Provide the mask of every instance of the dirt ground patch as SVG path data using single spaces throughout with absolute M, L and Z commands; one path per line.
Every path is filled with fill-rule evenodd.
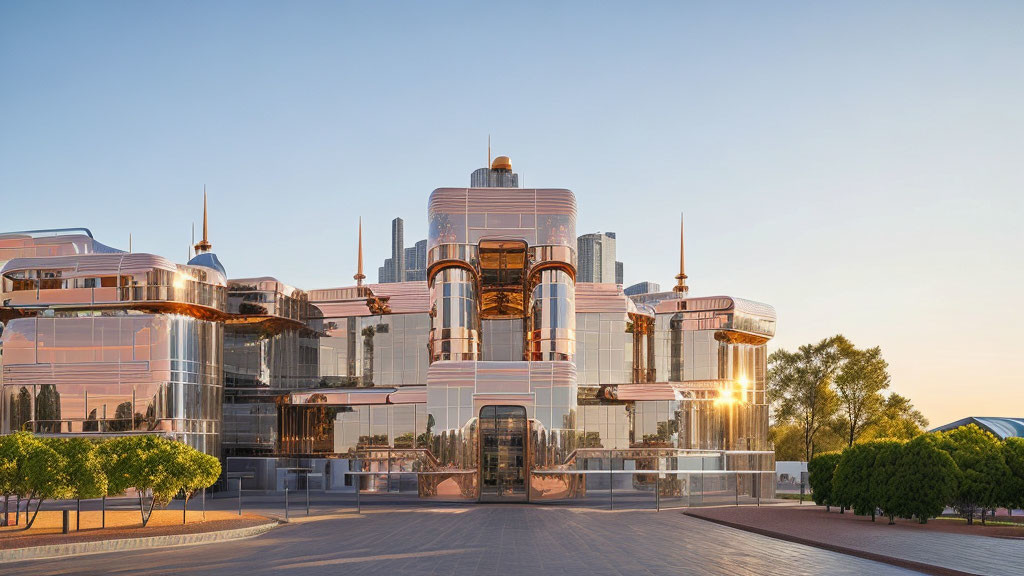
M 234 512 L 220 511 L 207 511 L 203 520 L 203 511 L 188 511 L 187 524 L 182 524 L 182 511 L 156 510 L 147 526 L 143 528 L 139 510 L 107 510 L 106 515 L 106 528 L 102 528 L 101 511 L 83 511 L 81 515 L 81 530 L 75 531 L 75 511 L 70 512 L 71 533 L 62 535 L 62 513 L 57 510 L 42 510 L 30 531 L 23 530 L 26 520 L 23 511 L 19 526 L 0 527 L 0 549 L 10 549 L 57 544 L 181 534 L 191 534 L 251 527 L 269 523 L 274 520 L 254 514 L 238 515 Z M 12 513 L 9 521 L 15 521 Z

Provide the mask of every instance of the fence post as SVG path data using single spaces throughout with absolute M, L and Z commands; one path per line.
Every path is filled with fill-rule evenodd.
M 238 515 L 241 516 L 242 514 L 242 480 L 240 476 L 238 479 Z
M 67 509 L 62 509 L 62 534 L 68 534 L 70 529 L 70 511 Z
M 286 484 L 284 494 L 284 505 L 285 517 L 286 523 L 289 519 L 288 508 L 288 496 L 289 490 Z
M 738 506 L 739 504 L 738 500 L 739 492 L 739 476 L 738 472 L 734 472 L 735 497 L 735 505 Z
M 357 475 L 355 477 L 355 490 L 357 514 L 361 514 L 360 495 L 360 487 L 361 489 L 360 482 L 361 478 Z
M 306 475 L 305 495 L 306 499 L 306 516 L 308 517 L 310 513 L 309 489 L 309 473 L 307 470 Z
M 205 500 L 205 488 L 203 488 L 201 497 L 202 501 L 202 517 L 204 521 L 206 520 L 205 511 L 206 513 Z
M 656 478 L 656 510 L 660 512 L 660 473 Z
M 609 510 L 613 510 L 613 492 L 614 488 L 613 481 L 613 475 L 612 470 L 611 459 L 609 459 Z
M 103 495 L 102 500 L 101 524 L 101 528 L 105 528 L 105 511 L 106 499 L 106 495 Z
M 81 503 L 81 499 L 76 499 L 76 531 L 80 531 L 80 525 Z
M 183 490 L 183 525 L 187 525 L 187 499 L 185 495 Z

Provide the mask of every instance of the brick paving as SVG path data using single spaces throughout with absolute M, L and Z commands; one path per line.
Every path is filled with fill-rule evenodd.
M 996 536 L 1012 534 L 1024 537 L 1024 530 L 1013 527 L 971 527 L 949 524 L 943 520 L 933 520 L 923 526 L 913 522 L 903 521 L 895 525 L 887 525 L 887 519 L 880 518 L 872 524 L 870 517 L 856 516 L 850 513 L 827 512 L 821 506 L 786 504 L 777 506 L 704 508 L 687 510 L 687 515 L 724 522 L 732 526 L 742 526 L 803 542 L 814 542 L 833 550 L 842 548 L 889 557 L 896 560 L 935 566 L 931 573 L 962 573 L 999 576 L 1024 573 L 1024 539 Z
M 358 515 L 349 513 L 300 519 L 255 538 L 228 543 L 40 561 L 6 565 L 12 574 L 168 574 L 191 575 L 214 574 L 379 574 L 397 576 L 405 574 L 600 575 L 722 574 L 733 575 L 799 575 L 912 574 L 899 568 L 716 525 L 683 515 L 680 511 L 604 511 L 573 508 L 512 505 L 402 508 L 376 507 Z

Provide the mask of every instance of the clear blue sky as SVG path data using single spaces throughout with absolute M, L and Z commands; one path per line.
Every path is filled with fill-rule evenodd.
M 780 317 L 776 346 L 791 347 L 841 331 L 862 346 L 881 345 L 892 366 L 895 391 L 908 395 L 936 425 L 967 415 L 1024 416 L 1023 344 L 1024 208 L 1024 2 L 724 2 L 495 4 L 291 2 L 5 2 L 0 5 L 0 230 L 87 225 L 102 242 L 125 248 L 131 231 L 136 249 L 185 260 L 192 221 L 200 221 L 202 186 L 210 190 L 211 241 L 232 276 L 272 275 L 305 289 L 348 284 L 355 269 L 355 222 L 363 215 L 369 278 L 389 251 L 389 221 L 402 215 L 408 241 L 425 237 L 425 198 L 435 187 L 468 185 L 469 172 L 485 163 L 487 134 L 492 134 L 495 154 L 508 154 L 527 186 L 571 187 L 580 201 L 579 231 L 615 230 L 628 284 L 648 278 L 669 286 L 675 273 L 678 213 L 687 212 L 688 271 L 693 295 L 730 294 L 773 303 Z

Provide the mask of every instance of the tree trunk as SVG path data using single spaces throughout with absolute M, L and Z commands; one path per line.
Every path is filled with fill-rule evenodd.
M 155 498 L 151 505 L 149 513 L 147 515 L 145 508 L 144 501 L 144 497 L 141 491 L 139 494 L 140 512 L 142 519 L 142 527 L 144 528 L 147 526 L 153 512 L 153 508 L 155 507 Z
M 895 524 L 894 519 L 894 515 L 891 514 L 887 516 L 889 520 L 888 525 L 893 525 Z
M 986 523 L 986 515 L 987 509 L 984 507 L 982 507 L 981 514 L 981 524 L 984 526 Z
M 0 526 L 7 526 L 9 517 L 8 514 L 9 494 L 4 494 L 4 502 L 3 517 L 0 521 Z
M 26 525 L 24 530 L 29 530 L 32 526 L 37 516 L 43 500 L 43 498 L 37 499 L 37 506 L 33 515 L 29 519 L 29 510 L 30 504 L 34 494 L 30 494 L 26 504 Z

